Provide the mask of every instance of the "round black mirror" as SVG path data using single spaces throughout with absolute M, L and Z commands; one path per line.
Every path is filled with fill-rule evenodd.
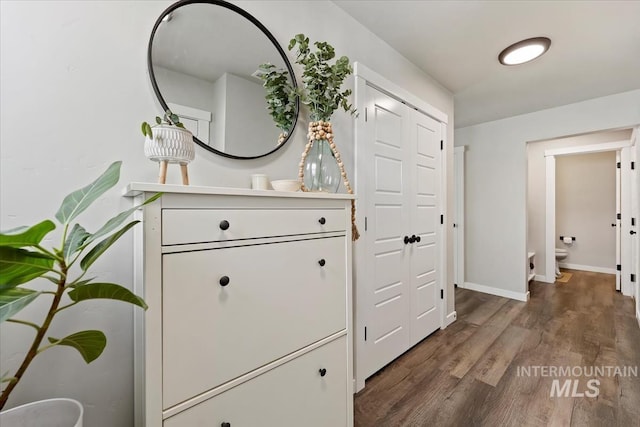
M 153 28 L 148 47 L 148 69 L 154 91 L 162 107 L 180 116 L 183 123 L 194 135 L 194 141 L 204 149 L 226 157 L 238 159 L 254 159 L 273 153 L 286 143 L 294 130 L 298 118 L 299 102 L 297 97 L 282 95 L 297 87 L 292 67 L 283 49 L 268 30 L 254 17 L 239 7 L 222 0 L 182 0 L 168 7 L 157 20 Z M 265 84 L 265 68 L 278 73 L 277 83 Z M 273 90 L 276 84 L 287 85 L 287 90 Z

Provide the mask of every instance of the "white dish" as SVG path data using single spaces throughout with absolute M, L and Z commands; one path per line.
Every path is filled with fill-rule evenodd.
M 271 182 L 273 189 L 277 191 L 287 191 L 292 192 L 299 191 L 301 187 L 300 181 L 292 179 L 286 179 L 284 180 L 275 180 Z

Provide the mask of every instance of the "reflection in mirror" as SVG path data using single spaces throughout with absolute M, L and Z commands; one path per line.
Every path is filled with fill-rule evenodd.
M 149 70 L 156 94 L 163 107 L 171 109 L 194 135 L 196 141 L 205 148 L 227 157 L 240 158 L 262 157 L 278 149 L 288 140 L 297 120 L 298 98 L 288 97 L 281 100 L 286 112 L 276 116 L 268 103 L 273 103 L 273 92 L 269 97 L 264 74 L 259 69 L 262 64 L 272 64 L 274 69 L 285 70 L 283 77 L 288 85 L 295 88 L 292 68 L 283 50 L 264 26 L 243 10 L 234 5 L 221 1 L 194 2 L 187 0 L 176 3 L 167 9 L 156 22 L 149 45 Z

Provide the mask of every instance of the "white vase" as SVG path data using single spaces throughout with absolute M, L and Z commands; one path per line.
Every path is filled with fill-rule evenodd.
M 158 125 L 152 128 L 153 135 L 153 139 L 146 138 L 144 146 L 144 152 L 148 159 L 158 162 L 165 161 L 169 163 L 178 163 L 184 165 L 192 161 L 195 157 L 195 146 L 191 132 L 185 129 L 174 126 L 166 125 Z
M 81 403 L 73 399 L 61 398 L 55 398 L 29 403 L 1 412 L 0 413 L 0 426 L 5 427 L 82 427 L 83 423 L 83 407 Z

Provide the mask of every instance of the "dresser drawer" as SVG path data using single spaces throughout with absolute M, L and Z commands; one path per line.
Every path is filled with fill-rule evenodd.
M 287 427 L 338 427 L 347 425 L 347 400 L 352 398 L 347 393 L 347 384 L 349 380 L 347 372 L 347 346 L 346 337 L 341 337 L 309 353 L 303 355 L 283 365 L 165 420 L 164 427 L 202 427 L 219 426 L 226 422 L 232 427 L 278 426 Z M 324 376 L 319 375 L 321 369 L 326 370 Z
M 268 244 L 169 254 L 163 255 L 163 359 L 163 405 L 165 409 L 228 381 L 341 330 L 346 329 L 346 244 L 344 236 Z
M 339 231 L 345 231 L 345 221 L 344 210 L 338 209 L 262 209 L 258 210 L 244 209 L 164 209 L 162 213 L 162 245 L 168 245 L 224 241 L 305 234 Z

